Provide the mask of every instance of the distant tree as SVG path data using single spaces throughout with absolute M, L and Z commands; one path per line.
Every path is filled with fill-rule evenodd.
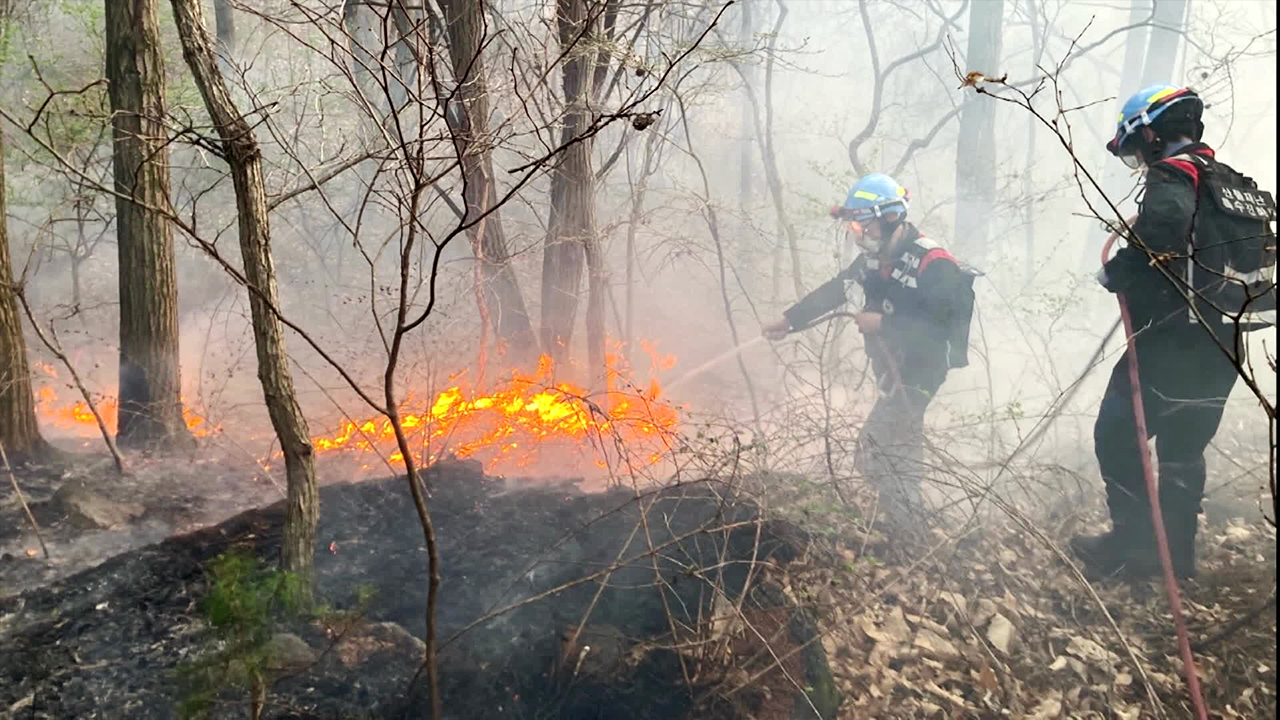
M 233 51 L 236 35 L 234 11 L 229 0 L 214 0 L 216 32 L 218 40 L 223 50 L 229 53 Z
M 1158 0 L 1154 5 L 1153 26 L 1142 71 L 1143 86 L 1158 83 L 1179 84 L 1177 61 L 1184 21 L 1188 5 L 1187 0 Z M 1138 89 L 1126 90 L 1126 97 Z
M 230 0 L 214 0 L 215 24 L 218 43 L 218 55 L 220 68 L 224 74 L 230 74 L 235 56 L 236 31 L 234 10 Z
M 42 454 L 47 447 L 40 433 L 36 419 L 30 374 L 17 298 L 13 288 L 14 279 L 7 232 L 4 161 L 4 134 L 0 131 L 0 444 L 11 457 L 27 457 Z
M 154 0 L 105 0 L 106 67 L 114 138 L 113 156 L 118 234 L 120 327 L 119 400 L 117 439 L 122 446 L 173 448 L 190 445 L 193 441 L 184 421 L 181 404 L 176 285 L 172 229 L 161 211 L 169 206 L 169 154 L 164 123 L 164 67 Z
M 452 136 L 462 171 L 466 223 L 483 216 L 485 222 L 472 224 L 467 231 L 480 269 L 486 313 L 495 333 L 507 344 L 513 360 L 519 363 L 537 356 L 538 344 L 516 274 L 510 263 L 511 256 L 497 204 L 499 190 L 494 182 L 492 150 L 487 140 L 489 111 L 488 85 L 482 48 L 486 37 L 482 0 L 441 0 L 456 91 L 449 95 L 450 106 L 443 111 L 452 126 Z
M 996 103 L 966 103 L 960 113 L 960 124 L 956 155 L 956 195 L 955 244 L 975 261 L 987 252 L 990 239 L 991 221 L 995 208 L 997 147 L 995 132 Z M 999 63 L 1001 59 L 1004 0 L 983 0 L 970 4 L 966 65 L 969 70 L 981 72 L 993 77 L 1000 75 Z
M 591 121 L 591 108 L 599 84 L 593 76 L 603 76 L 608 65 L 597 66 L 593 54 L 578 44 L 581 39 L 599 34 L 601 13 L 596 11 L 587 0 L 556 0 L 556 20 L 560 47 L 565 56 L 560 65 L 563 100 L 560 144 L 565 145 L 577 138 L 559 157 L 552 173 L 549 223 L 543 257 L 541 334 L 543 347 L 558 362 L 568 357 L 577 311 L 584 261 L 599 263 L 599 240 L 596 236 L 595 179 L 592 167 L 592 139 L 585 134 Z M 598 267 L 592 267 L 589 281 L 587 323 L 590 364 L 593 372 L 598 371 L 603 363 L 603 298 L 593 295 L 591 290 L 601 279 L 597 277 Z M 608 34 L 611 39 L 616 20 L 617 0 L 610 0 L 603 13 Z
M 1127 33 L 1121 70 L 1121 78 L 1115 102 L 1115 110 L 1107 119 L 1113 119 L 1129 96 L 1144 85 L 1144 66 L 1147 53 L 1150 24 L 1154 17 L 1153 0 L 1130 0 L 1128 24 L 1135 27 Z M 1109 197 L 1124 198 L 1127 189 L 1134 185 L 1132 176 L 1120 162 L 1106 163 L 1102 179 L 1103 188 Z M 1093 229 L 1084 247 L 1081 260 L 1081 267 L 1087 269 L 1096 266 L 1098 255 L 1110 231 L 1100 226 Z M 1157 4 L 1166 6 L 1170 4 L 1166 1 Z M 1160 82 L 1170 82 L 1166 79 Z

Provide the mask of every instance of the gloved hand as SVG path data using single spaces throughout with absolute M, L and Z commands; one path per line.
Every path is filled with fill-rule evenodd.
M 767 324 L 762 327 L 762 334 L 771 341 L 776 341 L 784 339 L 791 330 L 791 322 L 784 317 Z
M 1113 280 L 1108 276 L 1105 264 L 1097 273 L 1095 277 L 1099 284 L 1104 288 L 1112 292 L 1116 292 L 1110 288 L 1110 284 Z
M 1104 288 L 1113 293 L 1126 292 L 1144 272 L 1150 272 L 1146 255 L 1141 250 L 1131 247 L 1124 247 L 1119 250 L 1114 257 L 1105 264 L 1095 277 Z

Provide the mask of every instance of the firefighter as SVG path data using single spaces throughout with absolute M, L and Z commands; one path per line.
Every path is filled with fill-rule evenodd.
M 847 288 L 854 282 L 863 288 L 865 307 L 854 315 L 854 322 L 864 337 L 880 393 L 858 439 L 858 464 L 864 477 L 880 492 L 880 504 L 890 521 L 899 521 L 920 502 L 920 482 L 924 474 L 923 421 L 926 409 L 951 368 L 966 366 L 969 324 L 973 309 L 972 272 L 906 220 L 910 196 L 904 187 L 886 174 L 870 174 L 856 181 L 842 206 L 832 209 L 832 216 L 843 220 L 861 252 L 849 267 L 786 310 L 781 318 L 762 327 L 763 334 L 773 341 L 802 328 L 846 302 Z
M 1183 578 L 1195 575 L 1195 539 L 1206 477 L 1204 451 L 1220 426 L 1226 399 L 1236 382 L 1241 333 L 1270 325 L 1263 315 L 1268 307 L 1274 319 L 1275 286 L 1267 277 L 1274 269 L 1275 241 L 1267 217 L 1274 219 L 1274 202 L 1249 179 L 1216 159 L 1213 149 L 1201 142 L 1203 102 L 1192 89 L 1158 84 L 1141 90 L 1127 101 L 1107 150 L 1133 168 L 1146 168 L 1145 185 L 1131 239 L 1104 266 L 1097 279 L 1108 291 L 1121 294 L 1130 312 L 1148 435 L 1155 438 L 1158 461 L 1159 501 L 1175 574 Z M 1101 535 L 1074 538 L 1070 544 L 1093 577 L 1120 575 L 1139 578 L 1158 574 L 1160 567 L 1140 454 L 1127 357 L 1116 362 L 1098 413 L 1094 431 L 1095 451 L 1104 484 L 1112 529 Z

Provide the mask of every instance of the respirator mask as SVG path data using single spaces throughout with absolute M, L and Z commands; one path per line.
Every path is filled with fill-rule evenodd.
M 856 245 L 864 251 L 873 254 L 879 254 L 884 248 L 903 221 L 904 217 L 902 213 L 890 213 L 895 216 L 892 221 L 880 216 L 860 220 L 846 220 L 846 232 L 851 235 Z M 874 228 L 871 233 L 867 231 Z

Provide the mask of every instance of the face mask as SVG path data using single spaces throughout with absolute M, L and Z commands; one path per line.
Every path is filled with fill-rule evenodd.
M 878 253 L 882 246 L 882 241 L 871 238 L 866 232 L 865 225 L 857 221 L 851 221 L 846 222 L 847 233 L 853 238 L 856 245 L 861 249 L 870 253 Z

